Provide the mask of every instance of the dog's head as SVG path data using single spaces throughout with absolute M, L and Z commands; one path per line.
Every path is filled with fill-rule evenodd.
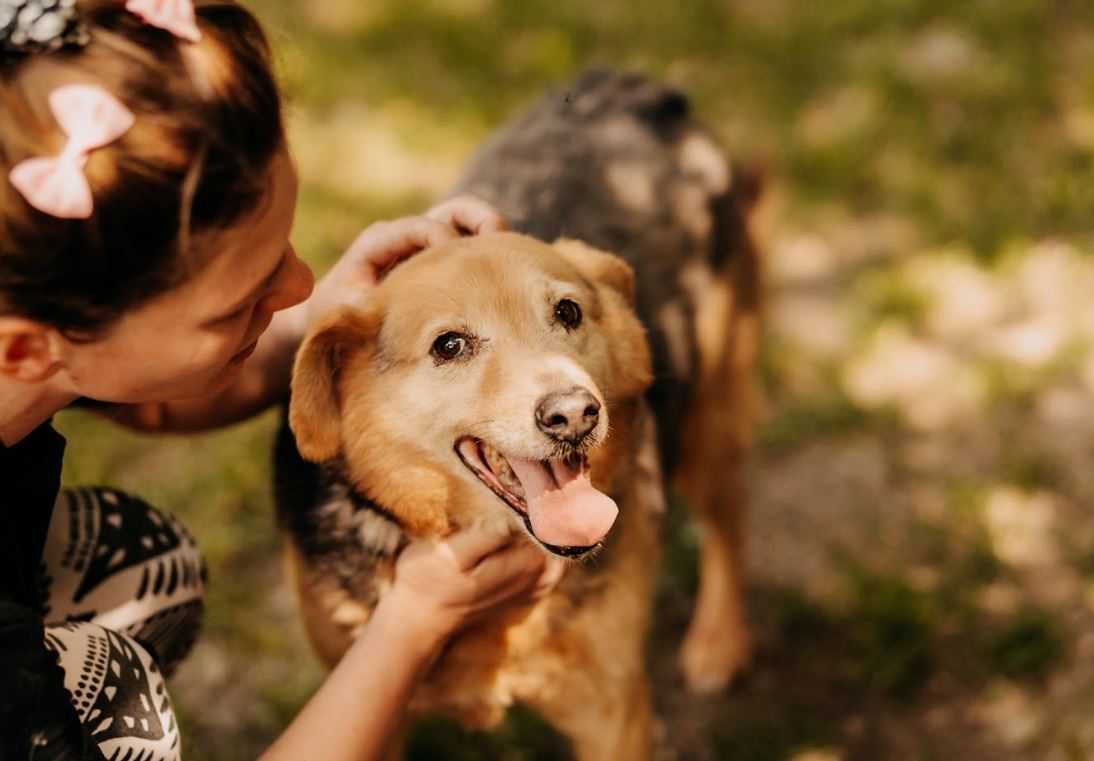
M 296 359 L 289 419 L 302 456 L 317 463 L 340 457 L 353 486 L 392 514 L 412 536 L 438 536 L 471 524 L 519 525 L 550 552 L 575 557 L 600 544 L 618 514 L 614 502 L 591 484 L 600 481 L 597 462 L 603 459 L 612 409 L 639 396 L 651 382 L 650 357 L 643 329 L 633 310 L 634 274 L 622 259 L 569 240 L 550 245 L 517 234 L 503 233 L 461 239 L 419 254 L 396 268 L 370 295 L 362 308 L 343 310 L 316 327 L 307 337 Z

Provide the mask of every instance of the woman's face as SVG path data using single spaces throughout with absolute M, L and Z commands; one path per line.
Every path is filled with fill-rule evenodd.
M 297 175 L 289 155 L 282 151 L 271 163 L 270 193 L 266 202 L 233 229 L 203 238 L 201 244 L 215 247 L 201 272 L 170 291 L 124 315 L 105 336 L 88 343 L 63 340 L 63 368 L 77 394 L 102 401 L 132 403 L 183 399 L 205 395 L 223 387 L 237 375 L 276 312 L 299 304 L 310 295 L 314 282 L 310 270 L 296 255 L 289 241 L 296 205 Z

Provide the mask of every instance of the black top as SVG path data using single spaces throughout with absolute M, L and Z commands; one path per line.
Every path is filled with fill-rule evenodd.
M 44 601 L 36 588 L 39 566 L 55 501 L 59 490 L 65 439 L 47 424 L 36 429 L 13 447 L 7 449 L 0 443 L 0 482 L 4 483 L 0 501 L 3 505 L 3 521 L 8 529 L 0 535 L 0 601 L 14 602 L 27 607 L 40 609 Z
M 22 761 L 31 757 L 40 761 L 102 759 L 102 754 L 86 739 L 63 684 L 63 673 L 53 652 L 45 648 L 43 623 L 44 591 L 39 588 L 42 556 L 55 501 L 59 490 L 65 440 L 47 422 L 11 448 L 0 446 L 0 518 L 4 522 L 0 535 L 0 713 L 0 761 Z M 36 745 L 32 755 L 29 748 L 32 738 Z

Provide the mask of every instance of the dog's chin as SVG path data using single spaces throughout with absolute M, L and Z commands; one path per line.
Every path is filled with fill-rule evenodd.
M 462 464 L 475 475 L 477 479 L 510 509 L 520 519 L 528 534 L 543 548 L 554 555 L 574 559 L 584 557 L 599 547 L 600 543 L 587 546 L 560 546 L 544 542 L 536 534 L 529 516 L 524 488 L 504 455 L 497 449 L 483 440 L 465 435 L 455 442 L 454 449 Z M 587 474 L 588 466 L 585 454 L 576 447 L 555 459 L 565 462 L 567 467 Z M 542 466 L 548 474 L 552 472 L 552 460 L 542 460 Z

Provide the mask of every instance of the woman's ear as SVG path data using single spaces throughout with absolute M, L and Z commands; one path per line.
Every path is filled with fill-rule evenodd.
M 9 316 L 0 316 L 0 374 L 17 381 L 28 383 L 37 383 L 45 381 L 55 374 L 61 366 L 61 355 L 57 333 L 54 329 L 24 318 Z
M 305 459 L 314 462 L 322 462 L 336 457 L 341 449 L 341 420 L 340 371 L 349 355 L 373 349 L 380 328 L 381 312 L 378 306 L 363 310 L 343 308 L 317 325 L 306 337 L 296 356 L 292 379 L 289 412 L 289 424 L 295 436 L 298 450 Z
M 599 283 L 606 285 L 622 295 L 628 305 L 633 308 L 636 302 L 635 285 L 635 274 L 631 266 L 621 257 L 590 246 L 582 242 L 571 239 L 559 239 L 552 245 L 569 262 L 586 276 Z

